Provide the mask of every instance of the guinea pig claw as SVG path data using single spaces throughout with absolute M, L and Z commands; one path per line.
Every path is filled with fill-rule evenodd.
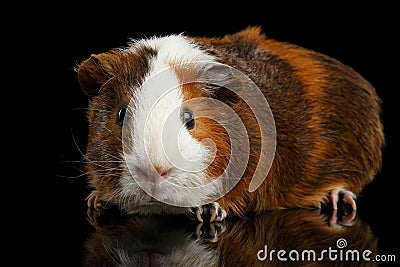
M 343 202 L 346 203 L 350 204 L 350 205 L 354 211 L 355 210 L 357 209 L 355 198 L 356 200 L 356 195 L 352 192 L 343 188 L 335 188 L 337 189 L 333 189 L 330 194 L 330 201 L 331 199 L 333 209 L 336 210 L 338 209 L 338 204 L 340 197 L 341 194 L 342 196 Z
M 217 217 L 217 213 L 215 209 L 210 209 L 210 215 L 211 213 L 210 222 L 216 221 L 215 220 Z
M 203 209 L 200 207 L 196 207 L 196 212 L 195 210 L 197 220 L 200 222 L 203 222 L 203 218 L 201 216 L 203 212 Z
M 90 208 L 92 207 L 97 210 L 101 208 L 103 205 L 102 206 L 102 201 L 100 199 L 97 195 L 92 195 L 94 194 L 90 195 L 87 201 L 87 205 L 89 209 Z
M 355 198 L 356 200 L 356 198 L 355 194 L 349 191 L 347 192 L 345 192 L 343 196 L 343 201 L 344 199 L 345 203 L 349 203 L 354 211 L 357 209 Z
M 225 210 L 221 208 L 219 204 L 216 202 L 211 202 L 210 205 L 209 212 L 211 216 L 210 218 L 210 222 L 220 222 L 226 218 L 227 214 Z

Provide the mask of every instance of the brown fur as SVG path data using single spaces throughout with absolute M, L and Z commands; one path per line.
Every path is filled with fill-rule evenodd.
M 217 201 L 232 216 L 244 216 L 249 213 L 261 213 L 268 209 L 299 207 L 319 207 L 332 189 L 340 187 L 358 194 L 380 169 L 384 142 L 383 127 L 380 120 L 381 102 L 373 86 L 355 71 L 334 59 L 316 52 L 291 44 L 268 39 L 258 27 L 249 27 L 243 31 L 220 38 L 192 37 L 190 38 L 221 62 L 240 70 L 256 83 L 268 101 L 275 120 L 277 143 L 275 157 L 271 168 L 263 184 L 253 193 L 248 192 L 249 184 L 260 157 L 261 135 L 257 122 L 246 104 L 220 88 L 208 91 L 200 85 L 188 83 L 182 87 L 185 100 L 208 95 L 230 105 L 242 119 L 249 134 L 250 146 L 250 157 L 245 174 L 235 188 Z M 90 98 L 88 118 L 90 124 L 87 151 L 87 171 L 90 184 L 102 199 L 116 203 L 112 193 L 116 187 L 122 170 L 118 169 L 121 150 L 121 128 L 114 122 L 121 105 L 129 103 L 131 88 L 139 86 L 148 68 L 146 59 L 157 52 L 143 48 L 142 57 L 132 53 L 123 53 L 117 50 L 93 56 L 78 66 L 77 70 L 81 86 Z M 218 177 L 227 165 L 232 146 L 223 127 L 207 118 L 198 118 L 195 127 L 190 133 L 200 141 L 205 138 L 213 139 L 217 146 L 217 156 L 207 171 L 211 176 Z M 195 74 L 188 69 L 176 67 L 177 76 L 183 81 L 192 79 Z M 262 100 L 254 98 L 251 105 L 262 106 Z M 207 110 L 207 106 L 198 105 L 197 109 Z M 272 138 L 267 133 L 266 139 Z
M 247 212 L 259 213 L 269 209 L 291 207 L 319 207 L 331 190 L 340 187 L 350 190 L 357 194 L 372 180 L 381 167 L 382 147 L 384 143 L 383 127 L 380 120 L 380 100 L 372 86 L 362 77 L 350 68 L 329 57 L 298 46 L 269 39 L 262 33 L 260 27 L 251 27 L 238 33 L 220 38 L 193 38 L 195 42 L 202 44 L 205 50 L 217 57 L 219 61 L 240 70 L 251 78 L 263 92 L 273 113 L 276 125 L 277 137 L 277 147 L 274 161 L 268 176 L 260 188 L 254 193 L 248 192 L 248 184 L 258 162 L 260 141 L 258 128 L 254 119 L 248 119 L 249 111 L 243 108 L 243 102 L 232 106 L 242 117 L 246 117 L 245 123 L 247 130 L 253 135 L 250 139 L 252 152 L 247 171 L 238 185 L 218 202 L 230 213 L 243 215 Z
M 90 99 L 87 115 L 89 126 L 88 142 L 85 155 L 86 165 L 87 180 L 91 188 L 95 189 L 94 194 L 101 196 L 101 199 L 106 202 L 119 202 L 114 199 L 114 190 L 119 187 L 117 178 L 121 175 L 120 161 L 122 161 L 121 155 L 122 151 L 121 128 L 116 122 L 118 112 L 122 105 L 128 104 L 132 96 L 130 91 L 131 86 L 140 86 L 143 78 L 148 68 L 146 59 L 132 53 L 124 53 L 118 50 L 114 50 L 109 52 L 98 55 L 93 55 L 88 59 L 82 62 L 76 69 L 82 89 L 86 92 Z M 153 55 L 154 51 L 149 50 L 141 52 L 144 54 Z

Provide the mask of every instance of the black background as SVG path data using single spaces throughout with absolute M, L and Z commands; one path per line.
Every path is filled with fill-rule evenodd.
M 266 4 L 260 5 L 246 1 L 240 3 L 218 4 L 211 2 L 189 2 L 177 5 L 151 3 L 138 5 L 122 3 L 95 3 L 91 6 L 72 2 L 49 5 L 23 5 L 23 12 L 16 12 L 9 21 L 4 21 L 3 57 L 9 59 L 4 84 L 4 92 L 10 92 L 12 97 L 4 96 L 4 131 L 10 135 L 5 145 L 11 145 L 11 150 L 8 154 L 11 161 L 3 166 L 7 170 L 15 170 L 15 175 L 5 174 L 14 184 L 3 187 L 4 193 L 13 195 L 3 199 L 11 203 L 9 216 L 3 217 L 13 226 L 22 223 L 13 233 L 10 247 L 19 249 L 21 256 L 18 260 L 52 266 L 79 266 L 82 243 L 91 227 L 86 220 L 85 198 L 89 192 L 82 177 L 81 162 L 86 142 L 87 127 L 85 115 L 87 100 L 81 91 L 73 67 L 93 53 L 101 53 L 113 48 L 125 46 L 130 38 L 141 38 L 182 32 L 188 35 L 220 36 L 238 31 L 250 25 L 261 25 L 268 37 L 297 44 L 334 57 L 352 67 L 373 84 L 383 101 L 383 119 L 387 144 L 384 153 L 383 168 L 374 181 L 366 187 L 359 199 L 359 215 L 369 223 L 378 238 L 382 252 L 396 255 L 400 262 L 397 221 L 398 205 L 397 168 L 400 163 L 397 92 L 398 88 L 398 43 L 396 39 L 399 32 L 396 8 L 385 3 L 351 6 L 335 1 L 318 4 L 295 4 L 287 2 L 277 5 Z

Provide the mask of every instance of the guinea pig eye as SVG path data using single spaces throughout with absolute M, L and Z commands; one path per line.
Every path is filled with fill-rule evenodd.
M 183 112 L 183 122 L 187 129 L 189 130 L 193 129 L 195 125 L 195 121 L 193 112 L 187 109 L 186 108 Z
M 126 115 L 126 110 L 127 106 L 124 104 L 120 109 L 118 112 L 117 117 L 117 121 L 116 121 L 118 125 L 122 126 L 124 121 L 125 113 Z

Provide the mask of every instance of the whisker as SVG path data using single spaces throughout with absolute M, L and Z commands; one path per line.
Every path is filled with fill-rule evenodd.
M 94 163 L 123 163 L 126 161 L 122 160 L 115 161 L 107 160 L 92 160 L 89 162 Z M 73 161 L 65 161 L 66 163 L 70 162 L 71 163 L 86 163 L 85 161 L 81 160 L 77 160 Z
M 87 176 L 86 175 L 86 173 L 84 173 L 74 176 L 61 175 L 57 175 L 57 177 L 69 179 L 77 179 L 83 177 Z
M 61 152 L 62 151 L 57 151 L 59 152 L 59 156 L 63 159 L 65 160 L 59 162 L 59 163 L 63 163 L 67 164 L 72 168 L 75 170 L 79 171 L 80 172 L 83 170 L 78 167 L 73 165 L 72 163 L 78 163 L 83 164 L 83 162 L 79 161 L 74 161 L 66 160 L 64 156 Z
M 99 164 L 101 163 L 121 163 L 125 162 L 123 160 L 113 161 L 107 161 L 109 160 L 102 161 L 93 161 L 86 156 L 85 157 L 86 163 L 89 164 L 93 164 L 95 166 L 106 169 L 110 167 L 102 164 Z M 106 155 L 111 157 L 113 155 L 109 154 L 111 155 Z M 119 158 L 115 156 L 113 156 L 116 158 Z M 101 162 L 99 163 L 97 162 Z
M 124 162 L 122 155 L 117 156 L 119 155 L 107 154 L 106 154 L 103 156 L 107 159 L 108 158 L 112 158 L 117 160 L 121 162 Z

